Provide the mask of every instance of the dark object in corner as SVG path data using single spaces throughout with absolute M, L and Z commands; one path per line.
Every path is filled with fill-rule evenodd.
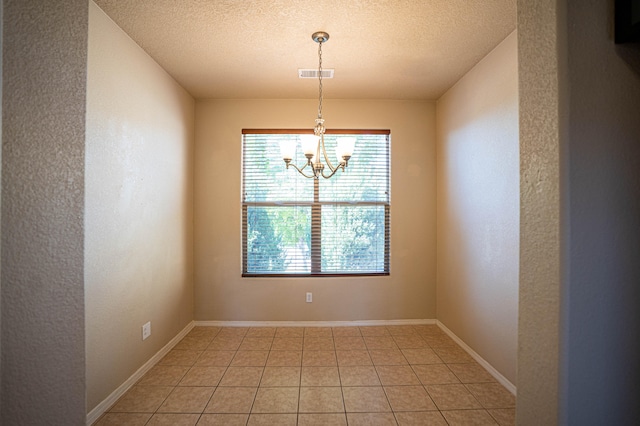
M 615 43 L 640 43 L 640 0 L 615 0 Z

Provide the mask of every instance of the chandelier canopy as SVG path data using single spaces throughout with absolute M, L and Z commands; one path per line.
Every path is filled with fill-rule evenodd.
M 312 39 L 319 44 L 318 51 L 319 64 L 318 67 L 319 95 L 318 114 L 315 120 L 314 135 L 300 135 L 300 141 L 302 150 L 307 160 L 303 167 L 299 167 L 291 163 L 296 151 L 298 141 L 284 140 L 280 142 L 281 154 L 288 170 L 290 165 L 305 177 L 319 179 L 320 175 L 324 178 L 329 178 L 335 175 L 338 170 L 345 170 L 353 153 L 355 142 L 355 137 L 341 137 L 337 139 L 337 146 L 335 152 L 338 163 L 335 167 L 330 160 L 326 150 L 324 138 L 325 130 L 324 120 L 322 116 L 323 87 L 322 76 L 322 46 L 329 38 L 329 34 L 325 32 L 316 32 L 312 35 Z M 326 165 L 322 163 L 323 157 Z M 304 171 L 308 168 L 308 173 Z

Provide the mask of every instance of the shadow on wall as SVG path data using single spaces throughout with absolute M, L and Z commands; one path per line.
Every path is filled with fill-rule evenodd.
M 635 42 L 633 43 L 617 44 L 615 47 L 615 51 L 618 56 L 624 61 L 635 74 L 640 78 L 640 42 Z

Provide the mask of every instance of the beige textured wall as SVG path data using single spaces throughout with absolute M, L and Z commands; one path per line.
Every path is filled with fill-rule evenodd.
M 518 0 L 518 52 L 520 139 L 520 206 L 520 274 L 518 344 L 517 425 L 553 425 L 558 423 L 560 294 L 562 272 L 561 243 L 561 180 L 564 172 L 561 168 L 564 110 L 561 80 L 564 71 L 566 27 L 557 24 L 564 21 L 564 0 L 549 0 L 534 2 Z
M 391 275 L 387 277 L 279 279 L 241 278 L 241 128 L 311 128 L 317 111 L 317 100 L 209 100 L 196 103 L 195 210 L 195 320 L 260 320 L 265 321 L 422 319 L 435 317 L 435 106 L 433 102 L 325 100 L 323 110 L 328 128 L 391 128 L 392 163 L 391 192 Z M 309 290 L 314 294 L 313 304 L 305 304 L 304 297 Z
M 87 390 L 87 410 L 91 410 L 128 378 L 193 319 L 192 240 L 192 166 L 195 101 L 108 18 L 95 4 L 90 3 L 87 106 L 85 246 Z M 152 321 L 152 333 L 149 339 L 141 341 L 141 326 L 148 321 Z
M 1 253 L 2 273 L 1 281 L 2 329 L 0 425 L 83 425 L 85 418 L 83 236 L 84 172 L 87 36 L 87 2 L 83 0 L 56 2 L 24 0 L 2 2 L 2 175 Z
M 518 281 L 519 197 L 518 101 L 517 64 L 517 37 L 515 31 L 438 100 L 436 113 L 438 182 L 437 193 L 438 214 L 437 263 L 437 318 L 511 382 L 516 383 Z

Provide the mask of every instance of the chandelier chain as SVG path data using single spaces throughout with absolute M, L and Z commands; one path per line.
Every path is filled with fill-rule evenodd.
M 320 40 L 318 49 L 319 65 L 318 73 L 319 77 L 319 97 L 318 118 L 321 119 L 322 117 L 322 105 L 323 95 L 322 72 L 322 40 Z

